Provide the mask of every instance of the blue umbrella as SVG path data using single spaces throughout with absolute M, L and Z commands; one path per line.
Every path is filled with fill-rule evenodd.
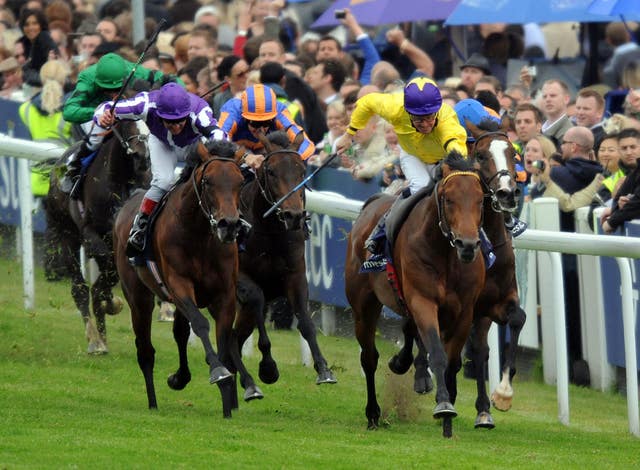
M 620 15 L 624 16 L 626 20 L 629 15 L 637 17 L 640 12 L 640 2 L 637 0 L 593 0 L 592 4 L 589 6 L 588 11 L 594 14 L 615 16 Z
M 373 26 L 396 23 L 406 21 L 435 20 L 442 20 L 448 17 L 451 12 L 460 0 L 337 0 L 312 24 L 311 28 L 341 25 L 339 20 L 335 19 L 335 10 L 349 8 L 360 24 L 367 26 Z
M 532 23 L 546 23 L 572 21 L 579 22 L 600 22 L 619 21 L 619 17 L 592 13 L 587 10 L 593 0 L 462 0 L 447 19 L 445 25 L 463 25 L 485 23 L 495 23 L 499 22 L 513 24 Z

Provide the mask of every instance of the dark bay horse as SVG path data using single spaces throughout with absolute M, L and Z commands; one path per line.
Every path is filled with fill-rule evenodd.
M 360 273 L 360 268 L 366 257 L 365 240 L 381 216 L 393 203 L 394 197 L 376 195 L 366 203 L 349 236 L 345 269 L 346 295 L 353 310 L 356 336 L 362 350 L 360 360 L 366 377 L 367 393 L 366 415 L 369 429 L 378 428 L 380 409 L 376 398 L 375 375 L 379 355 L 375 345 L 376 324 L 383 304 L 411 319 L 417 328 L 418 336 L 428 352 L 437 387 L 434 418 L 443 418 L 443 436 L 452 436 L 452 418 L 458 415 L 454 407 L 457 394 L 456 374 L 461 367 L 460 353 L 468 336 L 473 318 L 473 308 L 484 284 L 485 268 L 482 256 L 478 256 L 480 247 L 479 232 L 482 220 L 483 190 L 472 159 L 453 152 L 443 161 L 443 179 L 437 184 L 432 194 L 419 199 L 397 233 L 393 250 L 393 265 L 395 269 L 390 273 Z M 388 277 L 398 279 L 395 285 L 389 282 Z
M 241 362 L 239 348 L 232 331 L 235 314 L 235 296 L 238 271 L 238 252 L 236 238 L 244 226 L 238 208 L 243 176 L 237 163 L 241 155 L 235 153 L 235 145 L 225 141 L 213 141 L 206 150 L 202 145 L 198 146 L 201 162 L 192 172 L 189 180 L 179 183 L 168 193 L 161 211 L 155 216 L 154 229 L 146 241 L 156 265 L 131 266 L 125 252 L 129 232 L 143 195 L 141 191 L 128 200 L 118 215 L 114 228 L 114 248 L 117 268 L 123 291 L 130 308 L 137 352 L 138 364 L 144 376 L 149 408 L 157 408 L 157 403 L 153 375 L 155 352 L 151 340 L 151 327 L 154 295 L 177 306 L 172 329 L 179 353 L 179 369 L 168 378 L 168 385 L 175 390 L 182 390 L 191 379 L 187 356 L 187 344 L 191 327 L 203 344 L 206 362 L 209 366 L 209 382 L 218 384 L 222 394 L 224 417 L 231 417 L 231 409 L 238 407 L 231 378 L 236 370 L 252 381 Z M 209 337 L 210 328 L 208 320 L 200 311 L 205 306 L 216 321 L 216 334 L 219 356 L 215 351 Z
M 527 317 L 520 305 L 515 274 L 515 259 L 511 237 L 504 226 L 505 213 L 509 214 L 517 208 L 518 192 L 515 181 L 515 151 L 506 134 L 507 122 L 500 124 L 490 121 L 483 121 L 479 127 L 467 121 L 464 126 L 471 131 L 476 141 L 468 144 L 468 154 L 474 157 L 478 164 L 485 195 L 483 214 L 483 228 L 492 245 L 496 260 L 486 273 L 485 285 L 474 307 L 474 322 L 470 343 L 477 387 L 476 413 L 475 428 L 491 428 L 496 427 L 490 412 L 490 403 L 485 384 L 485 367 L 489 354 L 487 337 L 492 321 L 509 327 L 510 339 L 503 359 L 501 381 L 490 397 L 496 409 L 503 411 L 510 409 L 513 395 L 512 380 L 516 372 L 516 359 L 518 339 Z M 404 373 L 409 369 L 412 359 L 412 339 L 415 335 L 415 325 L 408 323 L 404 325 L 405 343 L 401 351 L 388 363 L 394 373 Z M 428 361 L 424 350 L 420 348 L 416 358 L 416 384 L 422 384 L 428 375 Z M 416 391 L 427 392 L 424 386 L 416 385 Z
M 113 260 L 112 241 L 112 231 L 115 215 L 134 189 L 148 185 L 150 175 L 147 142 L 147 130 L 130 121 L 121 121 L 105 139 L 87 170 L 79 199 L 73 199 L 66 193 L 60 190 L 59 184 L 67 157 L 71 152 L 76 151 L 80 143 L 71 148 L 59 159 L 50 175 L 50 189 L 45 201 L 47 230 L 52 232 L 52 238 L 58 241 L 60 252 L 71 275 L 73 299 L 82 316 L 88 341 L 88 352 L 98 354 L 107 353 L 105 314 L 116 314 L 122 309 L 123 300 L 112 294 L 112 288 L 117 282 L 117 274 Z M 95 259 L 100 273 L 90 289 L 82 274 L 79 256 L 81 245 L 85 250 L 86 257 Z M 95 325 L 92 319 L 91 311 L 95 319 Z
M 271 355 L 271 345 L 264 326 L 264 303 L 284 296 L 298 320 L 298 329 L 310 347 L 317 376 L 316 383 L 336 383 L 335 378 L 318 346 L 315 326 L 308 312 L 308 288 L 305 259 L 305 223 L 304 188 L 300 188 L 284 201 L 275 211 L 265 218 L 265 214 L 274 204 L 300 184 L 305 176 L 305 166 L 297 150 L 302 141 L 302 132 L 292 144 L 284 132 L 275 132 L 261 138 L 265 151 L 265 159 L 254 180 L 244 187 L 241 196 L 241 210 L 253 227 L 246 242 L 245 249 L 240 255 L 240 279 L 238 287 L 239 310 L 236 325 L 240 346 L 257 326 L 259 331 L 258 346 L 263 356 L 260 366 L 259 376 L 264 383 L 274 383 L 279 375 L 276 364 Z

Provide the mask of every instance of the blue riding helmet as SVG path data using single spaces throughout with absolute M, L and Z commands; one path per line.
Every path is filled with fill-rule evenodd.
M 160 118 L 170 120 L 177 120 L 186 118 L 191 113 L 191 102 L 189 94 L 186 90 L 176 83 L 169 83 L 161 87 L 158 101 L 157 102 L 157 114 Z
M 464 127 L 467 132 L 467 142 L 475 142 L 475 140 L 468 129 L 466 128 L 465 121 L 469 120 L 474 126 L 479 126 L 481 122 L 487 119 L 501 124 L 500 118 L 493 115 L 478 101 L 474 99 L 464 99 L 457 103 L 454 107 L 456 113 L 460 124 Z
M 407 112 L 412 115 L 419 115 L 423 116 L 435 113 L 439 110 L 442 104 L 442 98 L 439 90 L 436 84 L 431 80 L 425 77 L 418 77 L 411 80 L 404 88 L 404 107 Z

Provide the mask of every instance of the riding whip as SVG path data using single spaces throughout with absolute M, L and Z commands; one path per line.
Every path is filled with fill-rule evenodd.
M 160 32 L 162 28 L 167 21 L 163 17 L 159 22 L 156 28 L 132 69 L 115 99 L 113 103 L 112 109 L 114 109 L 117 103 L 122 97 L 137 68 L 143 60 L 146 53 L 151 46 L 155 43 Z
M 200 98 L 203 98 L 208 95 L 214 92 L 226 84 L 228 84 L 228 81 L 224 80 L 223 80 L 201 95 L 200 94 Z
M 285 195 L 281 198 L 268 210 L 264 213 L 263 218 L 268 217 L 272 213 L 287 199 L 293 194 L 297 191 L 313 178 L 317 173 L 328 165 L 334 158 L 338 156 L 338 153 L 333 153 L 317 168 L 311 173 L 306 177 L 297 185 Z

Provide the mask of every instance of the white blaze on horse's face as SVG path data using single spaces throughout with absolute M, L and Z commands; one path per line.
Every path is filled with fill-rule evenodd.
M 502 140 L 493 140 L 490 144 L 489 151 L 492 156 L 496 169 L 497 173 L 501 175 L 499 178 L 499 188 L 511 192 L 512 189 L 510 185 L 512 179 L 507 162 L 507 150 L 509 146 L 509 142 Z

